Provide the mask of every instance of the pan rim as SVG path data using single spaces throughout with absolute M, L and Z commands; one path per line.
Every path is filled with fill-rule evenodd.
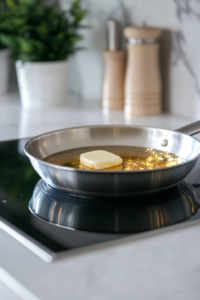
M 95 125 L 77 126 L 64 128 L 51 131 L 38 135 L 32 138 L 26 143 L 24 147 L 24 151 L 28 158 L 34 160 L 35 160 L 39 163 L 52 168 L 66 171 L 75 172 L 88 173 L 115 174 L 117 173 L 124 174 L 148 173 L 154 171 L 161 171 L 173 169 L 178 167 L 181 166 L 185 165 L 198 159 L 200 153 L 197 155 L 192 159 L 188 161 L 180 163 L 174 166 L 168 167 L 158 168 L 147 170 L 135 170 L 131 171 L 117 170 L 108 170 L 104 169 L 100 170 L 99 169 L 95 170 L 87 170 L 74 168 L 65 166 L 57 165 L 44 161 L 43 160 L 36 157 L 29 153 L 27 149 L 29 145 L 32 141 L 51 134 L 54 133 L 67 130 L 78 129 L 96 127 L 124 127 L 150 129 L 156 129 L 179 134 L 189 137 L 193 139 L 200 144 L 200 141 L 195 138 L 194 137 L 180 132 L 175 130 L 171 130 L 165 129 L 158 127 L 146 126 L 132 125 L 116 124 L 110 125 Z

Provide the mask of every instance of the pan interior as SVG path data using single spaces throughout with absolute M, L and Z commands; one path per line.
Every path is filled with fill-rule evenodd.
M 104 150 L 112 153 L 119 156 L 123 159 L 122 163 L 113 167 L 108 168 L 107 170 L 119 170 L 128 171 L 147 170 L 151 170 L 166 167 L 170 167 L 186 161 L 186 160 L 174 154 L 166 152 L 156 150 L 149 148 L 136 147 L 126 146 L 101 146 L 100 149 L 97 145 L 96 147 L 88 147 L 73 149 L 68 150 L 56 153 L 45 158 L 44 161 L 48 162 L 52 164 L 70 167 L 80 169 L 90 170 L 92 169 L 80 163 L 80 155 L 83 153 L 92 151 L 97 150 Z
M 44 134 L 33 139 L 28 142 L 25 148 L 27 154 L 41 160 L 55 153 L 71 149 L 74 149 L 86 147 L 92 147 L 115 146 L 115 145 L 122 146 L 126 146 L 148 148 L 169 152 L 177 155 L 188 161 L 193 159 L 199 155 L 200 149 L 200 143 L 195 139 L 187 135 L 178 132 L 155 128 L 148 127 L 126 126 L 119 126 L 94 126 L 71 128 L 56 131 Z M 163 147 L 163 140 L 167 140 L 167 144 Z

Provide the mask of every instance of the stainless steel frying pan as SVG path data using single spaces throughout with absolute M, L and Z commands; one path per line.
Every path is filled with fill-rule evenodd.
M 193 135 L 200 132 L 200 121 L 199 121 L 174 131 L 150 127 L 128 126 L 124 126 L 118 125 L 112 126 L 92 126 L 69 128 L 46 133 L 36 137 L 27 142 L 25 146 L 25 152 L 34 168 L 44 181 L 53 187 L 66 190 L 73 194 L 79 194 L 91 196 L 124 197 L 136 193 L 152 192 L 170 187 L 184 179 L 194 166 L 200 153 L 200 142 L 189 135 Z M 180 156 L 188 161 L 175 166 L 153 170 L 135 171 L 128 172 L 121 170 L 106 171 L 104 170 L 81 170 L 73 168 L 55 165 L 43 161 L 44 158 L 57 152 L 75 148 L 95 146 L 103 146 L 105 145 L 146 147 L 171 152 Z

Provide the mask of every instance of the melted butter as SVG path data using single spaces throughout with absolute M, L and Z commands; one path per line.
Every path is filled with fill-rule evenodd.
M 81 164 L 80 163 L 80 154 L 86 152 L 97 150 L 105 150 L 120 156 L 123 160 L 123 164 L 109 168 L 105 170 L 122 170 L 126 171 L 151 170 L 159 168 L 170 167 L 187 161 L 181 157 L 169 152 L 166 152 L 149 148 L 136 147 L 122 146 L 99 146 L 97 147 L 89 147 L 74 149 L 67 150 L 62 152 L 56 153 L 44 159 L 44 161 L 58 165 L 62 165 L 79 169 L 94 170 Z

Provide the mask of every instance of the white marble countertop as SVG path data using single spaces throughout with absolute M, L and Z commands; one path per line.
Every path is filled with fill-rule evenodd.
M 184 223 L 179 226 L 166 228 L 153 231 L 150 235 L 146 233 L 87 248 L 81 251 L 75 251 L 52 263 L 47 264 L 6 233 L 0 230 L 0 293 L 1 299 L 9 300 L 20 299 L 44 300 L 85 299 L 99 300 L 106 299 L 112 300 L 125 299 L 152 299 L 157 300 L 178 299 L 199 299 L 200 289 L 199 280 L 200 272 L 199 243 L 200 222 L 190 222 L 185 228 Z M 40 111 L 25 111 L 21 109 L 18 95 L 14 93 L 0 99 L 0 140 L 12 139 L 22 137 L 28 137 L 59 128 L 95 124 L 125 124 L 144 125 L 174 129 L 190 123 L 192 119 L 166 114 L 158 116 L 138 117 L 124 115 L 123 111 L 102 111 L 99 104 L 92 103 L 72 103 L 68 105 L 51 109 L 50 108 Z
M 110 111 L 102 110 L 100 104 L 95 102 L 71 102 L 65 105 L 52 108 L 47 108 L 40 110 L 23 110 L 20 104 L 19 94 L 15 93 L 12 93 L 8 95 L 0 97 L 0 140 L 14 139 L 17 138 L 34 136 L 48 131 L 63 128 L 76 126 L 100 124 L 122 124 L 133 125 L 150 126 L 171 129 L 173 130 L 187 124 L 195 120 L 180 116 L 172 115 L 165 113 L 155 116 L 146 116 L 138 117 L 124 114 L 123 110 L 114 110 Z

